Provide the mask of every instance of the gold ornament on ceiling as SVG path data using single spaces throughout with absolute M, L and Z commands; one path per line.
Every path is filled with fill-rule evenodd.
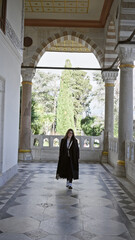
M 30 12 L 53 13 L 81 13 L 86 14 L 88 13 L 89 5 L 89 0 L 25 0 L 25 12 Z
M 74 40 L 66 40 L 61 42 L 55 43 L 57 44 L 52 43 L 51 46 L 47 47 L 46 47 L 45 51 L 61 52 L 75 52 L 90 53 L 91 51 L 91 50 L 81 44 L 81 43 L 73 41 Z

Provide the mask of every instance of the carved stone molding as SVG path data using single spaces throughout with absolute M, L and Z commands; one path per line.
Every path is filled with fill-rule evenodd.
M 10 23 L 6 18 L 6 34 L 14 46 L 19 52 L 22 56 L 23 53 L 22 48 L 22 44 L 15 32 Z
M 102 73 L 102 77 L 105 83 L 112 84 L 114 84 L 114 82 L 117 78 L 118 74 L 118 71 L 103 71 Z
M 123 44 L 119 44 L 116 49 L 117 52 L 120 60 L 121 65 L 122 64 L 127 64 L 125 63 L 133 65 L 133 61 L 135 60 L 135 45 Z
M 23 81 L 27 81 L 31 82 L 35 74 L 36 70 L 34 69 L 35 70 L 31 69 L 22 69 L 21 72 L 21 76 L 22 74 Z

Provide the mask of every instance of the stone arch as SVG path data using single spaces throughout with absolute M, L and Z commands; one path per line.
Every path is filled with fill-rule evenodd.
M 50 48 L 53 43 L 58 43 L 65 40 L 71 40 L 76 41 L 80 43 L 84 46 L 91 50 L 92 53 L 94 54 L 98 61 L 101 67 L 103 66 L 103 50 L 100 48 L 98 46 L 93 40 L 86 36 L 80 33 L 76 32 L 64 32 L 61 34 L 57 33 L 52 36 L 48 38 L 46 42 L 42 42 L 38 48 L 36 50 L 34 54 L 31 59 L 30 66 L 36 66 L 42 56 L 45 52 L 46 46 L 50 45 Z
M 117 42 L 116 41 L 116 35 L 115 24 L 113 20 L 111 20 L 108 26 L 107 31 L 106 38 L 105 47 L 104 62 L 104 67 L 107 68 L 111 67 L 111 66 L 114 62 L 118 55 L 117 54 L 115 51 L 115 47 Z

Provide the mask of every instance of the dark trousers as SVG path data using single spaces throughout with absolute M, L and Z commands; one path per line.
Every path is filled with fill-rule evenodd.
M 67 170 L 67 174 L 68 178 L 67 176 L 67 181 L 69 181 L 69 183 L 72 183 L 73 176 L 71 162 L 70 157 L 68 157 L 68 161 Z

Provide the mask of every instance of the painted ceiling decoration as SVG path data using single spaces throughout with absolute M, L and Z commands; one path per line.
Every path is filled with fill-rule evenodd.
M 25 0 L 25 26 L 44 27 L 64 27 L 91 28 L 89 27 L 96 28 L 103 28 L 105 24 L 108 15 L 112 4 L 114 0 Z M 53 44 L 46 49 L 46 51 L 79 52 L 91 52 L 88 48 L 79 43 L 72 41 L 67 40 L 62 42 Z M 25 46 L 28 47 L 31 43 L 30 39 L 25 39 Z
M 114 0 L 25 0 L 25 26 L 36 26 L 65 27 L 94 27 L 100 28 L 104 27 L 106 20 L 110 10 L 112 4 Z
M 25 0 L 25 12 L 36 12 L 53 13 L 75 13 L 73 14 L 80 13 L 88 13 L 89 5 L 89 0 L 83 0 L 85 1 L 79 0 L 64 0 L 66 1 L 60 0 L 38 0 L 40 1 L 32 0 Z
M 89 53 L 91 52 L 89 48 L 88 50 L 88 48 L 84 46 L 80 43 L 70 40 L 66 40 L 55 44 L 54 43 L 50 45 L 52 46 L 46 47 L 45 51 L 60 52 L 76 52 Z

